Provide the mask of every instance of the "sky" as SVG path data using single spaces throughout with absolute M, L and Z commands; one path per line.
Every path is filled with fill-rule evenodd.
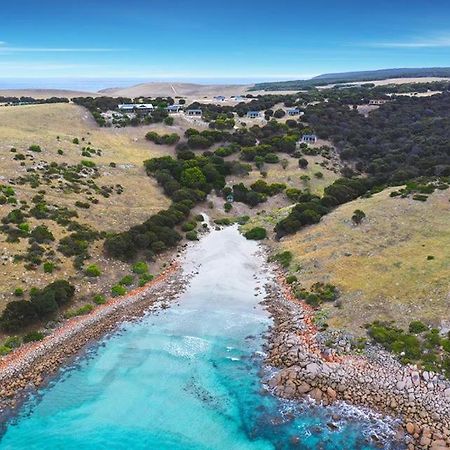
M 450 67 L 450 0 L 379 0 L 373 1 L 357 0 L 277 0 L 228 0 L 224 1 L 206 0 L 95 0 L 0 0 L 0 79 L 31 78 L 130 78 L 183 80 L 216 79 L 251 80 L 302 79 L 323 73 L 398 67 Z

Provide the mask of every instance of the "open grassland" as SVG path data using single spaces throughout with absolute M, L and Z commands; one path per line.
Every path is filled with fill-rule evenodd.
M 302 285 L 307 289 L 315 282 L 331 283 L 338 287 L 341 294 L 341 307 L 325 306 L 329 325 L 336 327 L 342 327 L 361 333 L 363 325 L 374 320 L 393 320 L 402 325 L 407 325 L 412 320 L 420 319 L 430 323 L 446 325 L 449 321 L 450 293 L 450 214 L 449 191 L 437 191 L 425 202 L 415 201 L 409 198 L 389 198 L 389 189 L 368 199 L 360 199 L 341 206 L 323 218 L 319 224 L 308 227 L 294 235 L 284 238 L 280 244 L 281 249 L 291 251 L 294 257 L 293 267 Z M 351 218 L 355 209 L 362 209 L 367 216 L 359 226 L 353 225 Z

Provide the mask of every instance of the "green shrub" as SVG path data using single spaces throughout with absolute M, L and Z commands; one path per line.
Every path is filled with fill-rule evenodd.
M 198 240 L 198 236 L 196 231 L 194 230 L 190 231 L 189 230 L 186 234 L 186 239 L 193 241 Z
M 426 201 L 428 197 L 427 195 L 420 194 L 416 194 L 412 196 L 413 200 L 425 202 Z
M 182 231 L 188 232 L 193 230 L 196 228 L 197 224 L 196 222 L 190 221 L 191 222 L 187 222 L 183 223 L 181 227 Z
M 42 151 L 40 146 L 35 144 L 29 146 L 29 150 L 35 152 L 40 152 Z
M 43 225 L 39 225 L 32 230 L 30 234 L 31 238 L 35 241 L 41 244 L 43 243 L 47 243 L 55 240 L 54 236 L 47 226 Z
M 24 294 L 24 290 L 21 288 L 16 288 L 14 291 L 14 295 L 17 297 L 22 297 Z
M 132 268 L 133 273 L 140 274 L 138 275 L 144 274 L 148 272 L 148 266 L 145 262 L 141 261 L 139 261 L 134 264 Z
M 85 274 L 90 277 L 97 277 L 101 275 L 101 271 L 99 267 L 95 264 L 90 264 L 92 265 L 87 266 L 85 270 Z
M 450 353 L 450 338 L 446 338 L 441 341 L 441 344 L 443 348 L 446 352 Z
M 120 296 L 125 295 L 127 291 L 126 291 L 125 287 L 120 284 L 116 284 L 118 285 L 114 285 L 111 289 L 111 293 L 113 297 L 117 297 Z
M 292 261 L 293 257 L 292 253 L 288 251 L 283 251 L 285 252 L 281 252 L 274 255 L 269 258 L 269 261 L 273 262 L 277 262 L 284 268 L 288 268 Z
M 233 207 L 231 203 L 229 202 L 225 202 L 224 207 L 225 212 L 229 212 Z
M 90 168 L 92 168 L 96 167 L 96 166 L 95 162 L 88 160 L 82 160 L 81 163 L 83 166 Z
M 100 294 L 96 294 L 93 298 L 93 302 L 97 305 L 101 305 L 106 303 L 106 299 L 104 295 Z
M 31 342 L 40 341 L 44 339 L 44 334 L 41 332 L 37 331 L 33 331 L 28 333 L 23 337 L 23 342 L 26 343 Z
M 119 282 L 119 284 L 123 286 L 129 286 L 133 284 L 134 279 L 132 275 L 125 275 Z
M 21 338 L 18 336 L 11 336 L 4 342 L 4 346 L 8 347 L 8 348 L 12 349 L 20 347 L 21 343 Z
M 5 356 L 11 352 L 12 350 L 12 349 L 6 346 L 2 345 L 0 345 L 0 356 Z
M 79 143 L 79 139 L 78 138 L 74 138 L 72 141 L 73 144 L 78 145 Z
M 61 149 L 58 149 L 57 152 L 58 155 L 63 155 L 64 153 L 65 152 Z
M 244 235 L 246 239 L 255 240 L 261 240 L 266 238 L 267 236 L 267 232 L 265 228 L 259 227 L 254 227 L 245 233 Z
M 143 274 L 139 279 L 139 286 L 141 287 L 148 283 L 149 282 L 153 280 L 154 276 L 150 274 Z
M 53 272 L 55 268 L 55 264 L 52 262 L 48 262 L 48 261 L 43 264 L 43 269 L 45 273 L 53 273 Z
M 291 284 L 299 280 L 297 278 L 295 275 L 288 275 L 286 278 L 286 282 L 289 284 Z
M 418 321 L 412 321 L 409 325 L 409 332 L 415 334 L 419 334 L 429 329 L 428 328 L 423 322 L 416 320 Z
M 70 318 L 82 315 L 84 315 L 88 314 L 93 311 L 94 307 L 94 306 L 90 304 L 86 304 L 75 310 L 68 311 L 65 315 L 66 318 Z

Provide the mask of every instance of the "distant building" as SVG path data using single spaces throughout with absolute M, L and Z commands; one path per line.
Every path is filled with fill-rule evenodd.
M 202 116 L 202 110 L 200 109 L 189 109 L 187 110 L 186 110 L 185 114 L 189 116 Z
M 246 118 L 256 118 L 260 117 L 260 111 L 248 111 L 246 116 L 248 117 Z
M 289 108 L 288 110 L 287 108 L 287 113 L 289 116 L 293 116 L 300 115 L 300 111 L 301 112 L 298 108 Z
M 151 104 L 138 103 L 140 104 L 119 104 L 118 107 L 119 111 L 124 112 L 139 112 L 143 113 L 150 112 L 154 110 L 154 106 Z
M 380 99 L 371 99 L 373 100 L 369 100 L 369 105 L 377 106 L 385 104 L 387 101 L 388 100 Z
M 217 96 L 214 96 L 214 100 L 219 101 L 225 101 L 226 97 L 221 95 Z
M 309 135 L 303 135 L 301 139 L 301 142 L 304 143 L 316 143 L 317 141 L 317 137 L 315 134 L 311 134 Z
M 180 112 L 183 108 L 183 106 L 178 104 L 173 104 L 175 105 L 169 105 L 166 109 L 168 113 L 176 113 Z
M 233 100 L 237 102 L 241 102 L 245 100 L 244 99 L 242 96 L 236 96 L 232 97 Z

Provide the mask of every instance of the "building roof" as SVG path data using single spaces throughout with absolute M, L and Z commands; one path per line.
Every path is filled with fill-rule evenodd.
M 197 112 L 202 113 L 202 110 L 200 109 L 188 109 L 187 112 Z
M 314 134 L 306 134 L 302 136 L 302 139 L 317 139 L 317 136 Z
M 144 109 L 154 109 L 153 105 L 151 104 L 146 104 L 141 103 L 137 104 L 119 104 L 118 107 L 119 109 L 124 110 Z

